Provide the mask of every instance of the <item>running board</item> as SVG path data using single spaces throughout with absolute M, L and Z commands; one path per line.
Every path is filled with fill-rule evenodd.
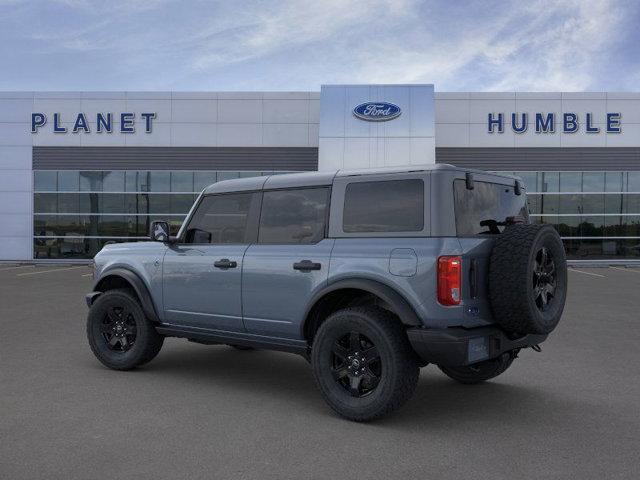
M 293 340 L 269 337 L 239 332 L 233 332 L 213 330 L 208 330 L 172 325 L 163 324 L 156 327 L 156 331 L 162 335 L 170 337 L 186 338 L 198 343 L 209 344 L 229 344 L 287 352 L 301 355 L 308 359 L 309 357 L 309 348 L 307 342 L 299 340 Z

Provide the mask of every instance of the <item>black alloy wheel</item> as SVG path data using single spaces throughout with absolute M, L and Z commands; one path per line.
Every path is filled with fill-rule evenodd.
M 101 332 L 110 350 L 118 352 L 125 352 L 132 348 L 136 340 L 137 332 L 136 323 L 132 313 L 126 306 L 111 306 L 107 311 L 101 325 Z
M 332 409 L 343 417 L 356 421 L 366 421 L 386 415 L 397 409 L 409 399 L 417 386 L 419 374 L 418 359 L 409 342 L 405 328 L 396 315 L 377 306 L 346 307 L 333 313 L 320 325 L 313 339 L 311 362 L 314 377 L 324 399 Z
M 334 342 L 332 350 L 332 373 L 334 380 L 354 397 L 363 397 L 372 393 L 379 383 L 382 372 L 382 366 L 379 352 L 369 338 L 357 331 L 352 331 Z
M 533 270 L 533 289 L 534 301 L 539 310 L 543 312 L 548 309 L 555 295 L 556 285 L 556 272 L 554 259 L 552 253 L 546 247 L 542 247 L 535 255 Z
M 90 307 L 87 319 L 87 336 L 91 350 L 100 362 L 111 369 L 120 370 L 128 370 L 144 364 L 153 359 L 159 352 L 163 344 L 164 337 L 158 333 L 154 325 L 146 316 L 134 292 L 123 289 L 113 289 L 105 292 L 98 296 Z

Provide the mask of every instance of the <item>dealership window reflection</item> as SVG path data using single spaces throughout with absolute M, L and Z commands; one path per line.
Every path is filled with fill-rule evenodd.
M 34 176 L 34 258 L 92 258 L 106 242 L 146 240 L 150 222 L 159 219 L 168 220 L 175 234 L 196 197 L 207 186 L 220 180 L 287 172 L 255 171 L 140 171 L 127 170 L 99 171 L 58 171 L 36 170 Z M 534 222 L 551 224 L 558 230 L 564 242 L 569 259 L 586 259 L 640 258 L 640 171 L 516 171 L 502 172 L 521 176 L 527 188 L 529 209 Z
M 527 190 L 529 208 L 532 222 L 552 224 L 562 236 L 569 259 L 607 259 L 640 257 L 640 172 L 636 171 L 623 172 L 619 171 L 523 172 L 510 172 L 505 173 L 517 175 L 523 179 Z
M 177 232 L 185 217 L 198 195 L 206 186 L 226 179 L 285 173 L 281 171 L 143 171 L 117 170 L 111 171 L 35 170 L 34 177 L 34 258 L 92 258 L 107 242 L 146 240 L 151 222 L 161 219 L 169 221 L 173 235 Z

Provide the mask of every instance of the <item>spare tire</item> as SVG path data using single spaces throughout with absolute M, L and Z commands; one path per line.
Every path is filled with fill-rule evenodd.
M 560 237 L 555 229 L 549 225 L 514 224 L 508 226 L 496 238 L 490 258 L 489 273 L 489 297 L 495 319 L 506 331 L 521 334 L 549 334 L 557 325 L 563 312 L 567 291 L 567 271 L 565 251 Z

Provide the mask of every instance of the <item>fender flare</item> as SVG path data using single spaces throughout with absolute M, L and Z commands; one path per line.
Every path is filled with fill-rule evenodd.
M 403 324 L 413 326 L 421 326 L 422 323 L 412 306 L 404 297 L 391 287 L 375 280 L 354 278 L 356 279 L 345 279 L 337 281 L 328 285 L 315 294 L 310 302 L 304 315 L 302 328 L 304 329 L 307 321 L 312 310 L 316 305 L 318 301 L 331 292 L 343 289 L 355 289 L 362 290 L 377 296 L 389 305 L 398 316 Z
M 92 298 L 92 301 L 105 291 L 98 287 L 103 282 L 110 277 L 118 277 L 123 279 L 132 287 L 140 301 L 143 311 L 147 317 L 147 318 L 156 323 L 160 322 L 148 288 L 138 274 L 128 269 L 119 267 L 108 270 L 102 274 L 100 278 L 95 282 L 93 290 L 99 294 Z

